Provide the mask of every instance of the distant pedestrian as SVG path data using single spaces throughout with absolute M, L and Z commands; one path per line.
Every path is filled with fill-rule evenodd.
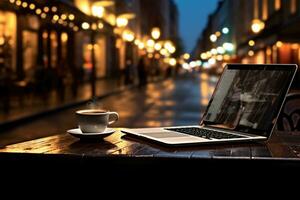
M 147 82 L 147 73 L 145 63 L 143 58 L 142 57 L 139 61 L 138 65 L 137 69 L 138 67 L 138 71 L 139 85 L 140 87 L 145 85 Z

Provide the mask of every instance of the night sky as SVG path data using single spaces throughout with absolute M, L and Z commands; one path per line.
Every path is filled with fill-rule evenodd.
M 210 14 L 216 9 L 217 3 L 220 0 L 175 0 L 178 6 L 180 18 L 179 24 L 180 22 L 180 33 L 183 40 L 184 41 L 185 49 L 187 52 L 191 52 L 195 46 L 195 44 L 202 31 L 205 27 L 207 22 L 208 16 Z

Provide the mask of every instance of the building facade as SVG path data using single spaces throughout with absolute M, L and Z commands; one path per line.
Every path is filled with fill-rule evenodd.
M 136 66 L 141 57 L 155 58 L 158 63 L 163 63 L 164 58 L 171 57 L 175 50 L 174 44 L 167 43 L 170 52 L 165 49 L 162 56 L 160 51 L 166 42 L 176 36 L 178 24 L 177 19 L 178 13 L 170 13 L 177 10 L 173 0 L 111 0 L 107 1 L 95 0 L 53 0 L 49 1 L 29 0 L 1 0 L 0 5 L 0 60 L 1 80 L 9 78 L 15 84 L 31 84 L 35 86 L 42 85 L 50 89 L 54 87 L 60 88 L 67 84 L 76 89 L 79 84 L 89 81 L 94 85 L 95 81 L 100 78 L 119 77 L 120 73 L 125 69 L 127 60 L 131 61 L 132 66 Z M 150 44 L 151 32 L 154 27 L 159 27 L 160 38 Z M 131 73 L 136 74 L 134 68 Z M 158 50 L 154 51 L 154 45 Z
M 197 45 L 194 51 L 194 57 L 199 57 L 204 61 L 215 58 L 216 62 L 210 62 L 218 67 L 225 63 L 231 62 L 252 63 L 259 63 L 300 64 L 300 53 L 299 49 L 300 41 L 300 0 L 241 0 L 237 1 L 231 0 L 224 0 L 219 2 L 218 8 L 211 15 L 207 26 L 200 37 Z M 219 47 L 226 47 L 225 43 L 232 44 L 232 52 L 228 54 L 220 49 L 220 52 L 213 50 Z M 298 74 L 294 85 L 299 85 L 299 74 Z M 223 31 L 225 27 L 225 34 Z

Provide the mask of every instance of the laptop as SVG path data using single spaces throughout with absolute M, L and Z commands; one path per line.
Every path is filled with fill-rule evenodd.
M 228 64 L 225 67 L 206 109 L 199 125 L 150 128 L 126 129 L 121 130 L 126 134 L 140 137 L 155 141 L 167 145 L 177 145 L 210 144 L 253 141 L 267 141 L 270 137 L 273 130 L 287 94 L 297 71 L 297 65 L 263 64 Z

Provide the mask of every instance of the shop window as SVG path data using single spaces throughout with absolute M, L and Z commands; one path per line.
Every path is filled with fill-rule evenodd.
M 262 18 L 263 20 L 267 20 L 268 18 L 268 0 L 263 0 L 262 4 L 263 2 L 262 9 Z
M 295 14 L 297 11 L 297 0 L 290 0 L 290 10 L 291 14 Z
M 106 74 L 106 42 L 104 37 L 102 37 L 98 39 L 96 44 L 94 46 L 95 53 L 96 69 L 96 74 L 97 78 L 100 78 L 105 76 Z
M 274 7 L 275 5 L 275 10 L 280 10 L 281 8 L 281 0 L 275 0 L 275 4 Z
M 38 51 L 37 53 L 38 47 L 38 35 L 36 32 L 28 31 L 23 31 L 22 35 L 23 39 L 23 68 L 27 76 L 33 76 L 33 71 L 37 64 L 37 57 Z
M 67 60 L 67 49 L 68 45 L 67 47 L 68 41 L 68 34 L 64 32 L 61 34 L 61 41 L 62 45 L 61 49 L 62 47 L 61 51 L 62 55 L 60 56 L 62 56 L 62 60 L 65 61 Z
M 10 69 L 15 71 L 16 69 L 16 16 L 14 13 L 8 12 L 4 12 L 0 11 L 0 68 L 6 67 Z
M 51 53 L 51 59 L 50 57 L 51 61 L 50 62 L 52 67 L 57 67 L 58 60 L 57 57 L 58 53 L 57 52 L 58 44 L 57 33 L 55 31 L 51 31 L 50 35 L 50 39 L 51 43 L 50 41 Z

